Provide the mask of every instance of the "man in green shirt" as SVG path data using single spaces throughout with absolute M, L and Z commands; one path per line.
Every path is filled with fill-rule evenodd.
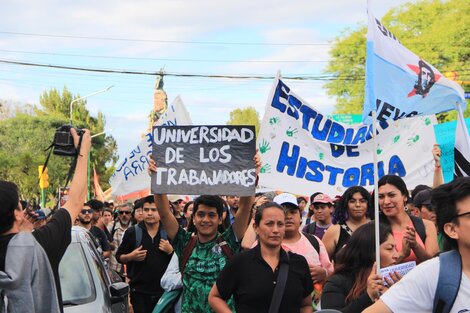
M 183 283 L 182 313 L 203 313 L 212 312 L 208 302 L 208 295 L 221 270 L 225 267 L 228 260 L 227 249 L 222 246 L 227 245 L 230 253 L 236 253 L 240 251 L 240 242 L 248 226 L 251 207 L 254 202 L 254 196 L 240 197 L 239 206 L 233 225 L 221 234 L 218 231 L 218 227 L 222 222 L 222 216 L 224 209 L 224 202 L 219 196 L 202 195 L 194 200 L 192 220 L 196 229 L 195 238 L 181 227 L 171 212 L 167 194 L 154 194 L 155 200 L 162 223 L 179 259 Z M 258 154 L 255 158 L 256 166 L 257 174 L 261 165 Z M 151 161 L 150 166 L 151 171 L 156 171 L 155 162 Z M 185 253 L 190 254 L 185 258 Z

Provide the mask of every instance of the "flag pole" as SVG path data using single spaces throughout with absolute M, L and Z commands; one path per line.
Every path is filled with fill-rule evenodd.
M 459 116 L 460 120 L 461 118 L 462 123 L 461 123 L 463 128 L 464 134 L 468 134 L 469 133 L 467 128 L 465 120 L 464 115 L 461 104 L 458 102 L 456 102 L 457 112 Z M 467 141 L 467 145 L 470 151 L 470 142 Z M 467 138 L 466 136 L 465 138 Z
M 379 235 L 380 233 L 378 195 L 378 179 L 379 181 L 378 168 L 377 141 L 376 139 L 377 135 L 377 117 L 376 106 L 373 104 L 372 115 L 372 128 L 373 136 L 372 134 L 373 154 L 374 190 L 374 206 L 375 244 L 376 264 L 377 274 L 380 274 L 380 240 Z M 366 77 L 370 78 L 366 80 L 366 88 L 369 88 L 369 101 L 375 102 L 375 83 L 373 77 L 374 67 L 372 55 L 374 53 L 373 40 L 371 43 L 370 36 L 372 35 L 370 32 L 372 12 L 373 5 L 372 4 L 373 0 L 367 0 L 368 31 L 367 46 L 366 69 Z
M 373 110 L 372 113 L 373 147 L 373 155 L 374 177 L 374 208 L 375 230 L 375 242 L 376 262 L 376 266 L 377 272 L 379 275 L 381 266 L 380 261 L 380 237 L 379 239 L 380 232 L 379 214 L 378 191 L 378 182 L 379 178 L 378 171 L 378 166 L 377 143 L 377 139 L 376 141 L 377 133 L 377 121 L 376 114 L 377 116 L 376 110 Z

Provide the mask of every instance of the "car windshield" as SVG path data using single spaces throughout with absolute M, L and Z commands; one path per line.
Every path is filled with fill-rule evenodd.
M 95 297 L 95 292 L 91 275 L 87 261 L 80 244 L 78 243 L 71 243 L 67 249 L 65 254 L 62 259 L 59 266 L 59 273 L 61 285 L 62 295 L 64 305 L 71 305 L 87 303 L 93 301 Z

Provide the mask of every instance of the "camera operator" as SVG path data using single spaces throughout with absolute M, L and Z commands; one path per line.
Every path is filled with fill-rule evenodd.
M 13 182 L 0 181 L 0 303 L 0 312 L 4 311 L 6 302 L 10 308 L 5 311 L 9 312 L 13 308 L 19 309 L 23 312 L 63 312 L 61 291 L 58 270 L 60 261 L 71 241 L 71 228 L 81 209 L 86 196 L 87 186 L 87 169 L 88 155 L 91 144 L 91 139 L 89 130 L 84 130 L 80 144 L 80 137 L 75 129 L 71 127 L 70 131 L 75 148 L 79 148 L 74 176 L 70 186 L 68 201 L 58 210 L 47 224 L 31 233 L 31 217 L 23 212 L 19 199 L 17 186 Z

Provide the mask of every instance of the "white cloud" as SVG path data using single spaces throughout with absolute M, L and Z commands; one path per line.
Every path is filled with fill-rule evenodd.
M 332 40 L 346 26 L 355 27 L 356 23 L 366 21 L 366 2 L 357 0 L 313 1 L 309 0 L 285 1 L 278 0 L 202 1 L 169 0 L 161 1 L 138 0 L 68 1 L 48 0 L 42 1 L 4 0 L 0 16 L 0 29 L 4 31 L 59 35 L 186 41 L 248 42 L 271 43 L 324 43 Z M 190 73 L 275 75 L 280 68 L 284 76 L 296 74 L 316 75 L 326 63 L 275 63 L 271 61 L 286 60 L 308 61 L 328 59 L 329 46 L 209 45 L 80 39 L 69 38 L 11 35 L 0 33 L 0 49 L 21 51 L 170 59 L 254 60 L 259 62 L 234 62 L 222 63 L 68 57 L 56 55 L 24 54 L 0 52 L 2 59 L 16 59 L 44 63 L 106 68 L 137 69 L 157 72 L 163 65 L 168 72 Z M 140 135 L 146 128 L 147 113 L 152 109 L 154 77 L 74 72 L 11 66 L 11 72 L 0 71 L 0 98 L 37 103 L 41 91 L 53 87 L 60 89 L 65 85 L 74 93 L 87 94 L 114 83 L 115 87 L 108 94 L 88 100 L 90 110 L 93 114 L 99 110 L 105 113 L 108 127 L 116 129 L 112 134 L 118 141 L 120 154 L 125 154 L 139 141 Z M 239 107 L 255 106 L 262 117 L 272 81 L 261 81 L 175 78 L 167 77 L 164 82 L 170 102 L 177 93 L 181 95 L 195 123 L 223 124 L 228 120 L 230 111 Z M 316 81 L 288 81 L 289 86 L 305 100 L 319 109 L 332 110 L 333 100 L 326 95 L 321 83 Z M 380 17 L 388 8 L 402 4 L 405 0 L 381 0 L 374 3 L 376 16 Z

